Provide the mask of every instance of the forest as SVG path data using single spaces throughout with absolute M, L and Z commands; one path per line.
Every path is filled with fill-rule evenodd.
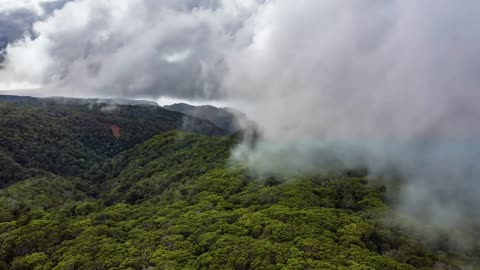
M 318 175 L 300 175 L 286 179 L 254 176 L 241 164 L 229 163 L 230 150 L 239 142 L 239 136 L 227 136 L 227 132 L 207 121 L 151 106 L 117 106 L 112 109 L 105 104 L 85 105 L 33 102 L 22 103 L 0 102 L 0 269 L 65 270 L 112 269 L 295 269 L 357 270 L 479 269 L 479 246 L 468 252 L 451 249 L 445 241 L 434 243 L 423 241 L 422 237 L 399 225 L 392 211 L 385 186 L 362 173 L 348 172 Z M 112 132 L 112 124 L 122 129 L 119 137 Z

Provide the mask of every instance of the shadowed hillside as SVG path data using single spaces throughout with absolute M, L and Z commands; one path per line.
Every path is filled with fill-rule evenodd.
M 107 159 L 148 139 L 156 134 L 175 129 L 197 132 L 207 135 L 224 135 L 228 132 L 216 126 L 210 122 L 154 106 L 127 106 L 107 104 L 65 104 L 41 99 L 9 96 L 3 98 L 12 102 L 0 102 L 0 165 L 2 169 L 0 173 L 0 186 L 4 186 L 15 181 L 36 175 L 43 175 L 45 171 L 63 175 L 81 175 L 90 167 L 97 162 Z

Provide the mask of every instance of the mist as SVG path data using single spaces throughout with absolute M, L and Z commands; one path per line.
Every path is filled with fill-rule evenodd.
M 480 157 L 479 130 L 476 120 L 480 115 L 477 71 L 480 63 L 480 56 L 474 47 L 480 37 L 477 18 L 480 12 L 478 4 L 471 1 L 452 2 L 448 1 L 370 1 L 356 2 L 320 1 L 295 5 L 278 1 L 263 9 L 252 23 L 253 40 L 250 45 L 228 56 L 227 61 L 230 69 L 226 79 L 226 89 L 233 95 L 240 95 L 250 102 L 241 107 L 263 127 L 263 138 L 252 148 L 246 143 L 233 151 L 232 160 L 247 164 L 253 174 L 277 176 L 306 173 L 329 174 L 357 168 L 368 168 L 370 179 L 382 179 L 392 192 L 390 199 L 397 214 L 408 220 L 432 242 L 438 241 L 437 235 L 449 233 L 448 244 L 467 251 L 476 245 L 472 238 L 472 230 L 479 228 L 478 209 L 480 205 L 480 171 L 476 165 Z M 397 186 L 400 177 L 402 186 Z
M 479 135 L 480 69 L 480 2 L 465 0 L 458 1 L 442 0 L 290 1 L 285 0 L 257 1 L 195 0 L 181 1 L 127 0 L 104 1 L 75 0 L 33 22 L 31 30 L 7 45 L 4 51 L 5 59 L 0 75 L 0 89 L 18 85 L 40 85 L 48 94 L 65 96 L 92 95 L 100 97 L 153 98 L 165 97 L 201 101 L 209 100 L 225 102 L 247 113 L 261 128 L 262 136 L 253 148 L 247 141 L 232 151 L 232 161 L 247 164 L 252 174 L 287 176 L 304 173 L 329 173 L 355 167 L 367 167 L 371 177 L 388 180 L 393 174 L 402 176 L 403 184 L 392 199 L 397 213 L 444 232 L 480 225 L 474 211 L 480 207 L 480 169 L 476 166 L 480 151 Z M 468 230 L 458 241 L 468 249 Z

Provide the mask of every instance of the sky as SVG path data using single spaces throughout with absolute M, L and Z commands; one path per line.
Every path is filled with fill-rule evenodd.
M 41 95 L 140 98 L 166 101 L 186 100 L 197 103 L 229 104 L 246 112 L 262 129 L 263 139 L 254 150 L 246 145 L 236 148 L 231 157 L 248 164 L 255 173 L 302 172 L 317 172 L 325 168 L 322 162 L 334 157 L 344 166 L 367 166 L 373 174 L 386 174 L 393 164 L 409 181 L 398 196 L 398 210 L 422 222 L 433 223 L 446 230 L 466 222 L 472 211 L 480 206 L 480 171 L 475 164 L 479 157 L 480 77 L 480 2 L 475 0 L 355 0 L 349 1 L 327 0 L 86 0 L 55 1 L 27 0 L 0 0 L 0 48 L 1 52 L 0 90 L 35 89 Z

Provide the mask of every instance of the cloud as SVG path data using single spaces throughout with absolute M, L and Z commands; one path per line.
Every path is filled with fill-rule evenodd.
M 33 38 L 37 37 L 33 30 L 32 25 L 37 21 L 45 18 L 52 14 L 54 10 L 62 8 L 65 3 L 70 0 L 5 0 L 0 3 L 0 64 L 3 63 L 6 54 L 5 49 L 8 44 L 21 40 L 27 36 Z M 18 85 L 18 82 L 10 82 L 10 84 Z
M 9 45 L 4 79 L 25 80 L 46 86 L 59 92 L 67 92 L 71 94 L 88 92 L 92 94 L 153 97 L 166 96 L 181 98 L 208 98 L 221 96 L 220 85 L 225 69 L 223 61 L 225 49 L 235 33 L 254 9 L 256 5 L 254 1 L 169 1 L 113 0 L 106 1 L 79 0 L 70 2 L 51 16 L 34 24 L 33 31 L 38 37 Z M 35 67 L 30 64 L 35 61 Z
M 307 133 L 311 135 L 337 138 L 346 134 L 350 137 L 369 137 L 383 135 L 403 137 L 417 136 L 446 127 L 442 124 L 448 117 L 459 128 L 451 133 L 470 133 L 469 123 L 478 111 L 476 104 L 480 97 L 480 93 L 476 89 L 480 82 L 480 77 L 476 76 L 480 61 L 475 45 L 480 37 L 480 30 L 472 10 L 479 10 L 480 4 L 472 2 L 462 5 L 448 1 L 370 1 L 343 3 L 335 1 L 317 1 L 310 3 L 303 1 L 293 5 L 285 1 L 275 1 L 265 7 L 252 22 L 253 42 L 228 56 L 227 61 L 229 69 L 225 88 L 233 95 L 240 95 L 248 99 L 271 100 L 273 105 L 261 115 L 263 124 L 272 126 L 267 129 L 276 134 L 298 136 Z M 281 126 L 274 119 L 282 114 Z M 458 123 L 459 119 L 466 120 L 464 124 Z

